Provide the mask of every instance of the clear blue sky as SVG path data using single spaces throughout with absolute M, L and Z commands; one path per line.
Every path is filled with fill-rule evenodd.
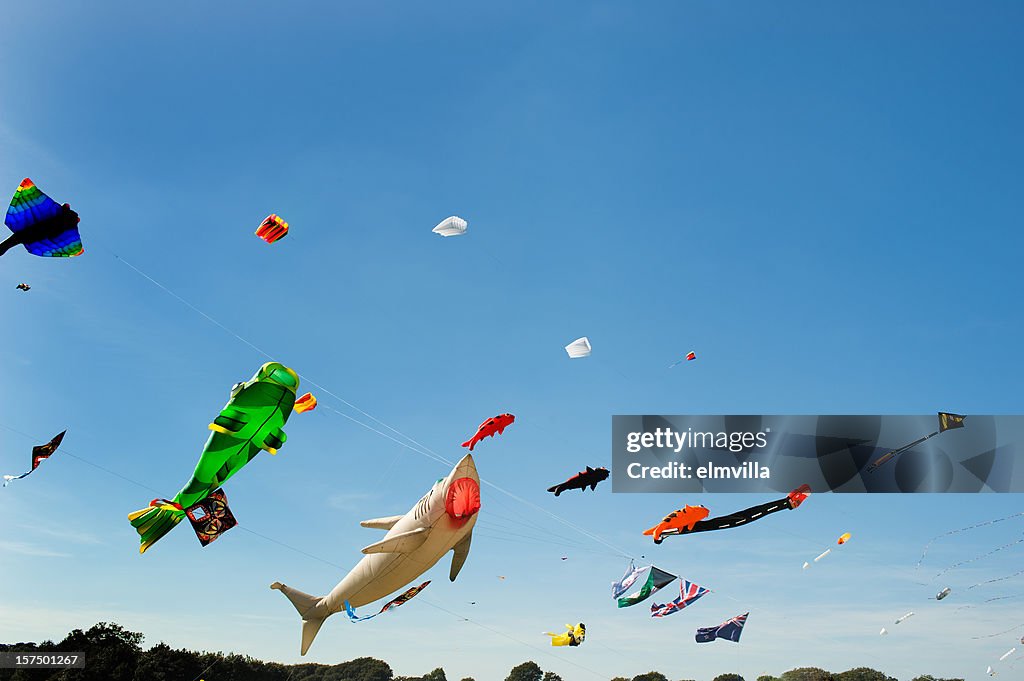
M 85 255 L 56 262 L 13 250 L 0 261 L 0 311 L 5 337 L 0 417 L 0 442 L 1 472 L 21 472 L 30 446 L 67 427 L 66 455 L 0 492 L 1 641 L 57 639 L 70 629 L 112 620 L 174 646 L 239 652 L 285 662 L 298 661 L 299 620 L 286 600 L 266 587 L 276 579 L 317 594 L 328 591 L 378 535 L 357 521 L 406 511 L 446 468 L 331 411 L 369 419 L 322 392 L 322 409 L 293 417 L 280 455 L 258 457 L 225 488 L 242 526 L 205 550 L 181 527 L 141 557 L 125 515 L 184 483 L 233 382 L 248 378 L 265 358 L 117 261 L 115 253 L 290 367 L 452 461 L 480 420 L 509 410 L 517 424 L 477 450 L 482 476 L 618 547 L 717 590 L 687 611 L 658 622 L 647 617 L 647 604 L 617 611 L 607 589 L 627 565 L 615 551 L 488 487 L 471 556 L 457 583 L 447 582 L 447 559 L 428 574 L 434 584 L 404 609 L 356 626 L 337 616 L 326 624 L 307 659 L 331 663 L 371 654 L 410 676 L 444 665 L 449 678 L 497 679 L 528 658 L 572 681 L 660 670 L 673 679 L 781 672 L 795 666 L 871 666 L 904 679 L 920 673 L 976 679 L 1023 633 L 972 641 L 1020 622 L 1020 600 L 983 601 L 1023 591 L 1021 578 L 967 591 L 966 586 L 1021 569 L 1022 544 L 931 580 L 941 568 L 1021 538 L 1020 519 L 944 540 L 913 570 L 926 540 L 946 530 L 1023 510 L 1020 495 L 937 496 L 817 495 L 801 508 L 742 529 L 650 544 L 638 532 L 686 501 L 726 512 L 767 499 L 758 495 L 706 496 L 575 494 L 555 500 L 544 489 L 587 465 L 609 465 L 612 413 L 1021 413 L 1020 181 L 1024 7 L 1014 2 L 699 2 L 336 3 L 132 3 L 38 2 L 7 14 L 0 31 L 0 186 L 11 193 L 24 175 L 81 213 Z M 694 644 L 693 630 L 750 610 L 742 644 Z M 584 648 L 552 651 L 542 633 L 582 619 L 589 627 Z M 251 234 L 270 211 L 291 222 L 290 237 L 270 247 Z M 429 229 L 452 213 L 470 221 L 467 236 L 442 240 Z M 799 568 L 846 531 L 855 539 L 807 573 Z M 592 358 L 570 362 L 561 347 L 583 334 L 595 345 Z M 667 365 L 691 349 L 700 359 L 669 370 Z M 941 603 L 926 600 L 947 583 L 955 594 Z M 892 620 L 911 609 L 919 614 L 895 628 Z

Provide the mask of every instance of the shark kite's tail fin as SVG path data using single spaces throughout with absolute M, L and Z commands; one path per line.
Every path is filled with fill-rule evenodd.
M 317 617 L 312 614 L 322 599 L 291 588 L 279 582 L 274 582 L 269 588 L 281 591 L 289 600 L 303 619 L 300 655 L 305 655 L 327 617 Z
M 129 520 L 140 536 L 140 554 L 144 552 L 180 522 L 186 515 L 179 505 L 163 500 L 154 500 L 149 507 L 134 512 L 128 515 Z

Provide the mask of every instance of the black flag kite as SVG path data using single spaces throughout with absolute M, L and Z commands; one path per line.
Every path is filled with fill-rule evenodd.
M 3 475 L 3 486 L 5 487 L 13 480 L 21 479 L 32 473 L 40 464 L 44 460 L 54 454 L 61 443 L 66 431 L 66 429 L 54 437 L 46 444 L 33 447 L 32 451 L 31 470 L 17 476 Z
M 951 413 L 938 412 L 939 430 L 938 430 L 909 444 L 888 452 L 873 462 L 866 470 L 870 473 L 897 456 L 921 444 L 927 440 L 948 430 L 960 428 L 964 427 L 965 416 Z

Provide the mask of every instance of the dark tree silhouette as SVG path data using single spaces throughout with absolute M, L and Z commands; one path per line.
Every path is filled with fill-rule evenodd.
M 821 669 L 812 667 L 810 668 L 799 668 L 787 671 L 782 674 L 781 681 L 834 681 L 831 673 Z
M 883 673 L 867 667 L 858 667 L 833 676 L 834 681 L 898 681 L 893 677 L 887 676 Z
M 513 668 L 505 681 L 542 681 L 543 673 L 539 665 L 532 661 L 527 661 Z

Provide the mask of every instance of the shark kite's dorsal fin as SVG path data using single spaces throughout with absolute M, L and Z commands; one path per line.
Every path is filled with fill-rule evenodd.
M 361 521 L 360 526 L 373 529 L 389 530 L 400 520 L 405 516 L 398 515 L 400 516 L 394 516 L 377 518 Z

